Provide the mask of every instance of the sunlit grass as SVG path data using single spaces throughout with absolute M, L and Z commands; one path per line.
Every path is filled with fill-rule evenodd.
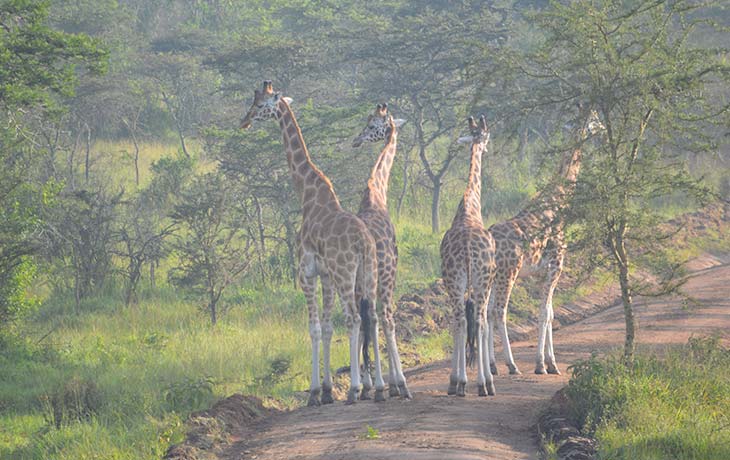
M 568 391 L 576 417 L 584 424 L 585 430 L 594 433 L 599 445 L 598 459 L 656 460 L 671 458 L 693 460 L 730 459 L 730 375 L 727 371 L 730 360 L 730 351 L 722 347 L 717 339 L 692 339 L 689 344 L 659 355 L 647 351 L 638 353 L 634 367 L 628 370 L 622 363 L 620 357 L 594 358 L 576 366 Z

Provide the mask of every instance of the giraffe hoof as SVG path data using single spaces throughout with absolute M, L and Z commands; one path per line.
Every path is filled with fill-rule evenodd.
M 498 370 L 496 364 L 492 363 L 490 363 L 490 371 L 492 375 L 498 375 Z
M 478 384 L 478 396 L 482 397 L 486 397 L 487 396 L 487 392 L 486 385 L 484 384 Z
M 386 401 L 386 399 L 384 395 L 384 389 L 376 389 L 375 391 L 374 402 L 382 402 Z
M 457 391 L 457 380 L 454 378 L 450 378 L 449 384 L 447 392 L 448 395 L 455 395 Z
M 509 374 L 512 375 L 520 375 L 522 374 L 516 366 L 510 366 L 510 369 Z
M 399 391 L 402 399 L 410 400 L 412 399 L 412 395 L 405 383 L 403 383 L 398 385 Z
M 534 374 L 542 375 L 547 373 L 544 365 L 542 364 L 537 364 L 534 372 L 536 373 Z
M 399 387 L 395 384 L 389 384 L 389 396 L 392 398 L 400 396 L 400 394 Z
M 363 388 L 360 393 L 359 398 L 361 400 L 368 400 L 372 399 L 370 395 L 369 394 L 369 389 Z
M 315 392 L 311 392 L 308 401 L 307 406 L 310 407 L 317 407 L 321 405 L 321 403 L 319 397 L 319 391 Z
M 495 394 L 495 387 L 493 382 L 489 382 L 488 384 L 487 382 L 487 392 L 489 396 L 494 396 Z
M 466 395 L 465 388 L 466 384 L 465 382 L 463 382 L 458 383 L 456 391 L 456 396 L 461 397 L 465 397 Z
M 560 371 L 559 370 L 555 364 L 548 364 L 548 368 L 547 370 L 548 374 L 557 375 L 561 375 Z
M 347 405 L 352 405 L 356 403 L 358 393 L 358 389 L 354 388 L 352 388 L 348 391 L 348 395 L 347 399 L 345 403 Z
M 329 389 L 324 389 L 322 394 L 321 401 L 322 404 L 330 404 L 334 403 L 334 400 L 332 394 L 332 390 L 331 388 Z

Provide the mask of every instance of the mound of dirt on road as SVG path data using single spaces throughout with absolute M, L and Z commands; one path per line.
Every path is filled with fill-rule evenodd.
M 267 408 L 259 398 L 235 394 L 218 402 L 208 410 L 192 413 L 186 423 L 188 429 L 185 440 L 181 443 L 170 447 L 163 459 L 170 460 L 205 460 L 217 458 L 217 453 L 230 442 L 230 433 L 243 429 L 247 425 L 261 417 L 266 417 L 278 412 L 274 409 Z

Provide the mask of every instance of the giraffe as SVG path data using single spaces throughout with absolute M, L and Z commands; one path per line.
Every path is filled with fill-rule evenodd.
M 331 182 L 313 163 L 290 105 L 291 99 L 273 91 L 272 81 L 266 80 L 262 90 L 255 90 L 253 103 L 240 124 L 242 129 L 250 128 L 253 121 L 276 120 L 280 126 L 288 164 L 296 193 L 301 203 L 303 215 L 298 240 L 299 255 L 298 276 L 308 306 L 310 335 L 312 346 L 312 371 L 308 406 L 333 403 L 330 358 L 330 346 L 333 333 L 332 314 L 336 293 L 343 307 L 349 334 L 351 383 L 346 404 L 354 404 L 361 386 L 359 367 L 359 334 L 363 316 L 369 318 L 374 326 L 365 329 L 365 334 L 374 329 L 377 333 L 377 315 L 375 309 L 377 282 L 377 264 L 375 242 L 363 222 L 354 215 L 342 209 Z M 375 350 L 375 378 L 376 400 L 384 400 L 384 384 L 378 352 L 378 337 L 376 333 L 372 338 Z M 323 304 L 322 323 L 320 323 L 316 291 L 318 277 L 321 283 Z M 319 351 L 320 340 L 323 345 L 324 378 L 320 386 Z M 356 298 L 356 287 L 363 297 L 358 309 Z
M 576 147 L 567 151 L 563 157 L 558 174 L 558 183 L 547 192 L 536 195 L 521 212 L 509 220 L 492 225 L 489 230 L 496 243 L 496 271 L 493 290 L 488 309 L 489 323 L 490 361 L 491 374 L 497 374 L 494 346 L 494 331 L 495 323 L 499 324 L 505 360 L 511 374 L 521 374 L 513 359 L 506 326 L 506 315 L 512 289 L 520 272 L 527 276 L 543 271 L 546 280 L 542 289 L 541 304 L 538 326 L 538 345 L 535 374 L 560 374 L 555 359 L 552 337 L 552 321 L 554 317 L 552 301 L 555 288 L 562 272 L 566 249 L 564 229 L 565 224 L 561 216 L 561 210 L 565 208 L 570 194 L 574 190 L 582 159 L 582 144 L 586 141 L 589 131 L 593 135 L 604 129 L 596 112 L 579 105 L 578 123 L 574 138 Z M 547 370 L 545 366 L 545 351 L 547 347 Z
M 411 398 L 402 369 L 395 334 L 395 329 L 393 296 L 395 287 L 398 254 L 394 227 L 390 219 L 387 206 L 387 193 L 390 173 L 397 146 L 397 130 L 406 120 L 394 119 L 388 112 L 387 103 L 378 104 L 373 114 L 368 117 L 366 126 L 353 142 L 353 147 L 359 147 L 365 142 L 377 142 L 385 139 L 386 143 L 378 157 L 367 184 L 357 216 L 364 222 L 376 242 L 378 265 L 378 302 L 381 306 L 384 320 L 385 335 L 389 361 L 389 393 L 391 397 L 400 396 L 406 399 Z M 366 370 L 363 376 L 363 392 L 361 397 L 366 396 L 369 385 L 369 376 Z
M 452 367 L 448 391 L 449 395 L 465 396 L 466 374 L 466 349 L 468 344 L 472 357 L 476 354 L 478 367 L 477 382 L 479 396 L 495 395 L 493 378 L 488 366 L 487 316 L 486 311 L 494 275 L 494 241 L 488 231 L 484 228 L 481 213 L 481 158 L 491 137 L 483 114 L 477 123 L 472 116 L 468 119 L 470 135 L 459 139 L 461 143 L 471 143 L 470 166 L 468 184 L 450 228 L 443 237 L 440 248 L 443 281 L 454 313 L 453 328 L 454 348 L 452 358 Z

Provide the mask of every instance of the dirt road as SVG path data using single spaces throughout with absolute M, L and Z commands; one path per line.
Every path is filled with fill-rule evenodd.
M 533 375 L 535 340 L 515 343 L 513 349 L 517 363 L 524 375 L 506 376 L 506 367 L 501 365 L 495 381 L 497 397 L 477 398 L 472 372 L 466 398 L 446 397 L 449 369 L 447 361 L 412 370 L 407 377 L 415 398 L 411 401 L 391 400 L 377 404 L 367 400 L 348 407 L 341 402 L 317 408 L 305 408 L 258 421 L 243 432 L 236 433 L 234 442 L 222 458 L 229 459 L 325 459 L 329 460 L 386 459 L 537 459 L 538 446 L 534 426 L 540 409 L 568 380 L 567 365 L 596 351 L 604 352 L 622 345 L 624 324 L 621 307 L 613 307 L 601 313 L 556 331 L 555 338 L 557 360 L 564 375 Z M 685 307 L 679 299 L 638 300 L 639 341 L 644 347 L 686 342 L 691 335 L 706 335 L 717 332 L 730 342 L 730 264 L 711 266 L 716 260 L 695 263 L 696 274 L 684 289 L 699 301 L 699 306 Z M 377 430 L 378 439 L 366 439 L 367 425 Z

